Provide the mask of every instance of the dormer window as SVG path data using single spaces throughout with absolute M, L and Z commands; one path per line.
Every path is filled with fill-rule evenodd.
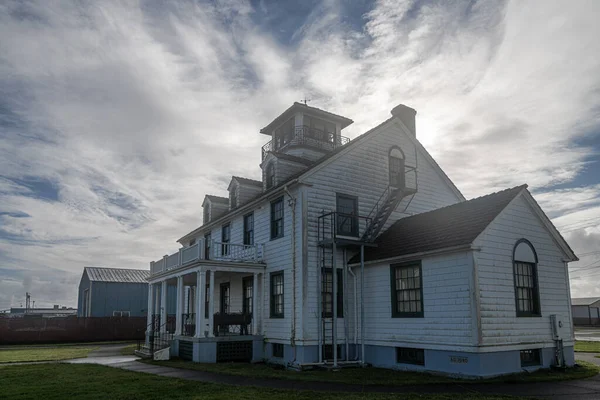
M 237 187 L 233 189 L 230 194 L 230 208 L 233 209 L 237 207 L 238 205 Z
M 275 171 L 274 164 L 272 163 L 268 165 L 266 172 L 266 188 L 268 189 L 272 188 L 275 184 Z
M 203 223 L 206 224 L 210 222 L 210 205 L 206 203 L 203 209 Z

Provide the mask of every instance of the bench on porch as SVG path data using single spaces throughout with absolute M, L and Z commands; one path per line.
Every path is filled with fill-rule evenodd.
M 236 334 L 243 335 L 248 335 L 249 332 L 248 327 L 252 322 L 252 315 L 247 313 L 215 313 L 213 317 L 214 334 L 215 336 Z

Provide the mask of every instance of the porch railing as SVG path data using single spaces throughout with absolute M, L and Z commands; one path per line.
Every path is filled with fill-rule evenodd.
M 239 261 L 248 261 L 259 262 L 262 258 L 262 245 L 250 245 L 227 243 L 213 241 L 211 248 L 211 259 L 214 260 Z
M 231 243 L 222 243 L 211 239 L 210 254 L 205 254 L 205 239 L 201 239 L 192 246 L 181 248 L 178 252 L 165 256 L 159 260 L 151 262 L 150 270 L 152 275 L 158 274 L 164 272 L 202 260 L 208 260 L 261 263 L 263 259 L 263 244 L 248 245 Z
M 224 314 L 216 313 L 213 316 L 214 336 L 221 336 L 249 335 L 252 334 L 252 314 L 242 313 L 228 313 Z
M 277 151 L 287 147 L 303 145 L 330 151 L 347 144 L 351 139 L 336 134 L 336 133 L 318 129 L 304 125 L 302 126 L 297 126 L 282 135 L 276 137 L 267 143 L 262 148 L 262 160 L 264 160 L 270 151 Z

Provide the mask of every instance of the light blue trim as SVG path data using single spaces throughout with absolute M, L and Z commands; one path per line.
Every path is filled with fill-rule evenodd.
M 547 368 L 554 364 L 555 348 L 547 348 L 541 349 L 541 365 L 537 367 L 520 368 L 520 350 L 486 353 L 473 353 L 425 349 L 425 366 L 396 363 L 396 347 L 365 345 L 365 351 L 366 355 L 365 362 L 375 367 L 401 370 L 426 371 L 466 377 L 489 377 Z M 256 336 L 251 339 L 253 343 L 253 353 L 252 362 L 260 362 L 265 361 L 272 364 L 289 365 L 298 365 L 318 362 L 318 346 L 296 346 L 294 360 L 294 348 L 288 344 L 284 344 L 284 358 L 276 358 L 272 356 L 272 342 L 265 342 L 260 336 Z M 193 351 L 193 358 L 195 362 L 216 363 L 217 337 L 210 340 L 189 338 L 194 342 Z M 575 362 L 574 350 L 572 346 L 564 348 L 565 361 L 568 366 L 573 366 Z M 171 349 L 171 356 L 178 356 L 178 339 L 175 339 Z M 354 360 L 359 347 L 350 344 L 350 360 Z
M 445 374 L 476 377 L 488 377 L 536 370 L 542 368 L 548 368 L 554 364 L 555 348 L 543 348 L 541 352 L 541 366 L 521 368 L 520 355 L 520 350 L 485 353 L 473 353 L 425 349 L 425 366 L 397 363 L 395 347 L 365 345 L 365 362 L 376 367 L 404 370 L 440 372 Z M 574 366 L 574 354 L 573 347 L 564 347 L 566 366 Z

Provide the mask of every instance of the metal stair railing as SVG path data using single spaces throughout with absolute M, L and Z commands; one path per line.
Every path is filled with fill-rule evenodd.
M 381 228 L 382 224 L 381 220 L 383 216 L 382 212 L 385 208 L 386 205 L 388 205 L 387 213 L 392 206 L 388 204 L 392 201 L 392 196 L 395 196 L 394 200 L 399 202 L 399 198 L 397 195 L 400 189 L 394 188 L 391 186 L 387 186 L 377 201 L 367 218 L 369 218 L 371 222 L 367 228 L 362 238 L 364 241 L 371 242 L 376 238 L 376 235 Z

